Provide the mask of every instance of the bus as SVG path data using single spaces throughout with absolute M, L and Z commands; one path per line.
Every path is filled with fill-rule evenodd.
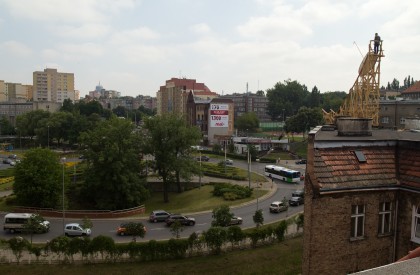
M 301 173 L 298 171 L 279 166 L 273 165 L 268 165 L 266 166 L 265 167 L 265 176 L 269 177 L 273 179 L 278 179 L 290 183 L 299 182 L 301 178 Z
M 21 232 L 25 230 L 25 224 L 27 224 L 29 220 L 35 214 L 27 213 L 10 213 L 5 215 L 4 220 L 4 225 L 3 230 L 11 232 L 9 233 Z M 41 218 L 39 225 L 36 230 L 37 233 L 45 233 L 49 231 L 50 227 L 50 222 L 45 220 Z

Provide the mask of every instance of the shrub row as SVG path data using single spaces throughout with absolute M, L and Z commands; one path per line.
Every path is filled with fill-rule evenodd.
M 220 227 L 212 227 L 200 235 L 194 232 L 186 239 L 171 239 L 167 241 L 161 241 L 151 240 L 147 242 L 132 242 L 123 244 L 115 243 L 111 237 L 101 235 L 91 239 L 87 237 L 70 238 L 65 236 L 61 236 L 54 239 L 44 245 L 33 245 L 25 239 L 21 237 L 17 237 L 7 240 L 0 240 L 4 244 L 8 245 L 16 259 L 19 264 L 25 250 L 36 256 L 37 261 L 41 255 L 53 255 L 57 256 L 60 262 L 71 263 L 75 261 L 74 256 L 79 254 L 83 262 L 94 262 L 98 260 L 109 262 L 116 262 L 129 260 L 143 262 L 148 261 L 174 259 L 184 258 L 188 256 L 196 255 L 200 255 L 204 253 L 220 254 L 225 246 L 226 249 L 229 245 L 233 248 L 245 245 L 254 247 L 260 244 L 268 244 L 277 241 L 283 241 L 287 226 L 286 221 L 282 221 L 280 224 L 274 227 L 258 228 L 248 231 L 244 231 L 238 226 L 232 226 L 228 228 Z

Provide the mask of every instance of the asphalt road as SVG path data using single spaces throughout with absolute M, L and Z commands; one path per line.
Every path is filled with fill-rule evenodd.
M 285 218 L 299 212 L 303 211 L 303 205 L 299 206 L 290 206 L 287 212 L 275 213 L 269 213 L 269 206 L 272 201 L 281 200 L 285 197 L 290 198 L 293 191 L 303 188 L 303 181 L 296 184 L 285 183 L 280 181 L 275 180 L 272 187 L 277 189 L 274 194 L 270 197 L 264 200 L 255 201 L 239 207 L 230 208 L 235 215 L 243 218 L 242 228 L 255 227 L 252 217 L 257 209 L 263 209 L 264 224 L 274 222 Z M 116 236 L 116 229 L 120 223 L 127 221 L 142 221 L 148 229 L 144 241 L 155 239 L 156 240 L 169 239 L 173 237 L 168 227 L 163 223 L 149 223 L 146 217 L 141 219 L 116 219 L 112 220 L 108 219 L 92 219 L 93 225 L 91 237 L 102 235 L 111 237 L 117 242 L 126 242 L 131 240 L 131 236 Z M 81 223 L 81 219 L 65 219 L 63 223 L 63 218 L 47 218 L 51 223 L 51 227 L 50 232 L 43 234 L 37 234 L 33 235 L 33 242 L 45 242 L 63 234 L 63 224 L 74 222 Z M 211 211 L 207 212 L 197 213 L 189 215 L 197 220 L 195 226 L 186 226 L 181 234 L 181 237 L 187 237 L 194 232 L 201 232 L 210 228 L 211 224 Z M 251 163 L 251 171 L 263 174 L 265 164 L 255 163 Z M 0 238 L 7 239 L 12 238 L 18 234 L 11 234 L 2 230 L 0 233 Z M 243 161 L 238 161 L 234 160 L 234 165 L 243 169 L 247 169 L 247 163 Z M 290 164 L 287 167 L 304 172 L 305 165 L 296 165 Z M 5 213 L 0 213 L 0 220 L 3 220 Z M 20 235 L 29 239 L 29 235 L 19 234 Z

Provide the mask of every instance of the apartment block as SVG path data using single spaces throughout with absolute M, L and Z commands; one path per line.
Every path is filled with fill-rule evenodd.
M 271 121 L 270 117 L 267 113 L 268 100 L 267 96 L 250 93 L 238 94 L 240 93 L 234 93 L 236 94 L 222 96 L 222 98 L 231 99 L 234 103 L 234 115 L 235 119 L 236 119 L 246 113 L 253 112 L 257 115 L 258 119 L 262 122 Z
M 2 80 L 0 80 L 0 102 L 14 101 L 19 100 L 32 100 L 32 90 L 33 85 L 25 85 L 18 83 L 14 83 L 6 82 Z
M 187 107 L 188 95 L 191 91 L 195 94 L 201 95 L 202 97 L 206 97 L 212 98 L 216 97 L 205 84 L 201 83 L 197 83 L 195 79 L 188 79 L 184 78 L 180 79 L 176 78 L 172 78 L 169 80 L 167 80 L 165 85 L 160 87 L 159 91 L 157 93 L 157 114 L 160 115 L 167 113 L 177 113 L 183 115 L 187 115 Z
M 43 101 L 62 102 L 66 99 L 75 100 L 74 77 L 74 73 L 63 73 L 59 72 L 55 69 L 48 68 L 43 71 L 37 71 L 33 72 L 33 91 L 34 95 L 33 100 L 36 101 Z

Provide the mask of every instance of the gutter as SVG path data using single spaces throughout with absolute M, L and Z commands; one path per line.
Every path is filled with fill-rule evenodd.
M 404 186 L 379 186 L 375 187 L 370 186 L 368 187 L 351 187 L 331 188 L 320 188 L 318 192 L 322 195 L 327 194 L 333 194 L 347 192 L 359 192 L 364 191 L 364 192 L 381 190 L 382 191 L 408 191 L 420 194 L 420 189 Z

